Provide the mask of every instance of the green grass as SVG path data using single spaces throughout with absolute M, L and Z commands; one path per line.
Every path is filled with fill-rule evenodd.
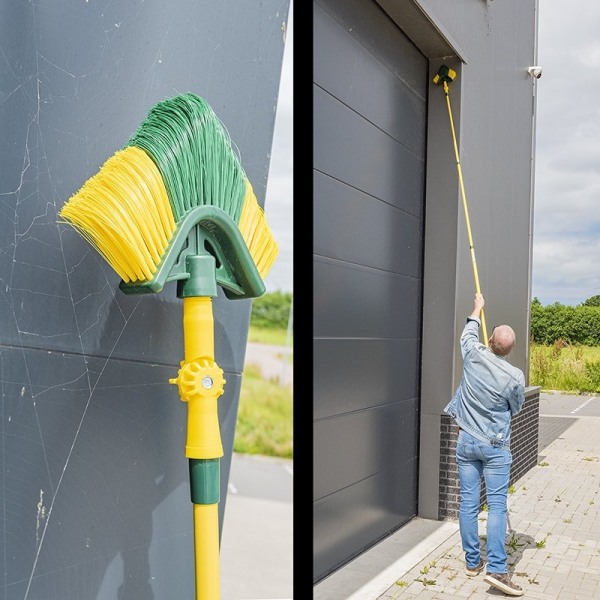
M 251 342 L 285 346 L 293 343 L 293 335 L 290 331 L 290 339 L 288 339 L 288 331 L 284 329 L 259 328 L 254 326 L 250 326 L 248 336 L 248 341 Z
M 281 386 L 277 381 L 270 381 L 263 379 L 257 366 L 251 365 L 245 368 L 242 380 L 236 429 L 234 439 L 234 452 L 249 454 L 256 454 L 284 458 L 293 458 L 293 411 L 292 386 Z
M 530 385 L 540 386 L 542 391 L 555 390 L 576 394 L 581 393 L 600 392 L 600 347 L 577 346 L 558 341 L 554 344 L 549 346 L 532 343 L 530 347 Z
M 247 365 L 244 370 L 241 387 L 233 450 L 238 453 L 263 455 L 284 458 L 293 458 L 293 403 L 291 386 L 283 386 L 276 380 L 267 380 L 263 378 L 258 367 L 254 365 Z M 288 346 L 292 344 L 293 339 L 286 329 L 263 328 L 250 326 L 247 341 L 273 345 Z M 290 363 L 293 360 L 290 352 Z

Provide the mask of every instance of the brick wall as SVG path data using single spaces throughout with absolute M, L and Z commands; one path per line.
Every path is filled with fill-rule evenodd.
M 539 418 L 539 387 L 528 387 L 525 393 L 525 400 L 522 411 L 512 419 L 511 450 L 513 456 L 509 484 L 510 486 L 537 464 L 538 458 Z M 458 468 L 455 457 L 458 428 L 452 418 L 447 415 L 443 414 L 441 418 L 440 441 L 439 514 L 440 520 L 458 520 L 460 492 L 458 477 Z M 482 480 L 481 505 L 485 504 L 485 485 Z

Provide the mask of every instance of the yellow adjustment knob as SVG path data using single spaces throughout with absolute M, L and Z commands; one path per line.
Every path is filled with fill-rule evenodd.
M 169 380 L 173 383 L 177 383 L 182 401 L 198 400 L 205 398 L 215 398 L 223 394 L 225 381 L 223 375 L 223 371 L 212 359 L 200 357 L 193 360 L 182 365 L 176 380 Z

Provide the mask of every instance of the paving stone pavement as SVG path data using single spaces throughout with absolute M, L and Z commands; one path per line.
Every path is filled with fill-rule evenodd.
M 540 451 L 538 464 L 514 484 L 508 499 L 509 531 L 507 535 L 509 570 L 514 582 L 524 589 L 524 598 L 546 600 L 600 600 L 600 417 L 594 416 L 571 418 L 564 416 L 566 427 L 556 438 Z M 396 578 L 378 600 L 418 598 L 424 600 L 458 598 L 471 600 L 508 596 L 484 583 L 482 574 L 474 578 L 467 578 L 459 531 L 456 531 L 407 572 L 394 574 Z M 485 561 L 485 539 L 486 511 L 481 511 L 479 519 L 482 556 Z

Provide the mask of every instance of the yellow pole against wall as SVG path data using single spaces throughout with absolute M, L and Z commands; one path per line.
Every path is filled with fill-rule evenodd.
M 177 379 L 169 381 L 178 383 L 181 399 L 188 403 L 187 435 L 185 452 L 190 464 L 190 481 L 193 506 L 196 600 L 218 600 L 220 596 L 219 534 L 218 506 L 220 491 L 219 462 L 224 453 L 221 440 L 217 406 L 217 399 L 223 392 L 225 382 L 222 371 L 214 361 L 214 323 L 211 297 L 183 297 L 184 359 Z
M 193 504 L 194 530 L 195 577 L 196 587 L 196 600 L 215 600 L 220 598 L 220 578 L 219 545 L 218 504 L 205 505 L 201 504 Z
M 457 167 L 458 175 L 467 230 L 473 271 L 476 289 L 476 293 L 481 294 L 481 291 L 475 254 L 473 239 L 471 229 L 465 190 L 456 135 L 454 125 L 449 95 L 448 79 L 452 80 L 456 73 L 446 67 L 442 67 L 434 79 L 434 83 L 442 82 L 446 100 L 450 123 Z M 484 310 L 482 309 L 480 315 L 484 345 L 488 346 L 488 338 Z

